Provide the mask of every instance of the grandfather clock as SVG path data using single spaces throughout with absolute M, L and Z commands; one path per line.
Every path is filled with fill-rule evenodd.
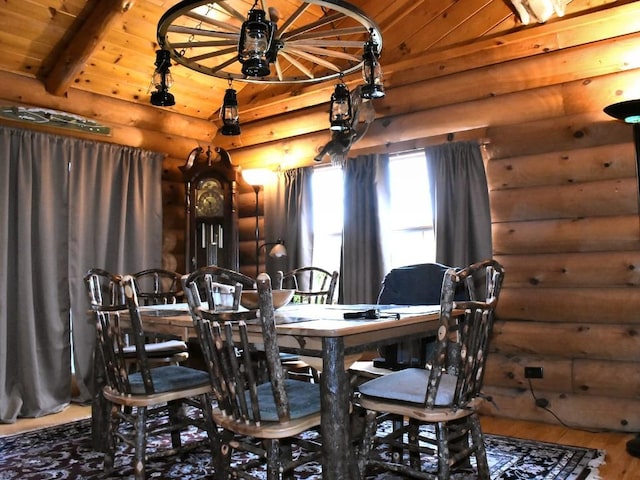
M 215 265 L 237 271 L 239 266 L 238 257 L 237 175 L 239 168 L 232 165 L 227 151 L 216 146 L 213 152 L 209 147 L 205 153 L 202 147 L 197 147 L 191 151 L 185 164 L 179 167 L 183 174 L 186 184 L 185 192 L 186 212 L 185 255 L 185 268 L 187 273 L 207 265 Z

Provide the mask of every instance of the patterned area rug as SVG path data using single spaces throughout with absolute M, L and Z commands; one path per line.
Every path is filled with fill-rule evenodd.
M 106 478 L 101 476 L 102 454 L 92 451 L 90 443 L 90 420 L 87 419 L 51 428 L 0 438 L 0 479 L 41 480 L 67 479 L 72 480 Z M 598 480 L 597 466 L 604 460 L 604 452 L 585 448 L 538 442 L 494 435 L 485 435 L 492 480 Z M 215 478 L 211 470 L 211 457 L 205 446 L 201 445 L 193 450 L 180 456 L 148 460 L 147 478 L 193 480 Z M 122 452 L 116 458 L 117 476 L 109 478 L 128 478 L 133 474 L 129 464 L 131 459 Z M 321 480 L 321 467 L 316 464 L 309 464 L 296 478 L 310 480 Z M 387 480 L 404 478 L 393 474 L 371 472 L 367 480 Z M 191 433 L 192 438 L 199 433 Z M 240 457 L 235 461 L 244 461 Z

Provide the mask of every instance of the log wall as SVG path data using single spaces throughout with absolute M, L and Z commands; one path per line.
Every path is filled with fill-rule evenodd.
M 495 405 L 488 404 L 485 411 L 497 415 L 557 423 L 555 415 L 570 426 L 638 431 L 640 392 L 640 330 L 638 285 L 640 281 L 640 228 L 634 152 L 630 127 L 624 126 L 627 138 L 621 137 L 618 122 L 585 122 L 590 115 L 579 114 L 544 120 L 512 127 L 489 129 L 488 161 L 487 166 L 493 222 L 494 254 L 507 271 L 500 301 L 486 380 L 486 392 L 493 398 Z M 524 378 L 524 366 L 543 366 L 544 378 L 528 380 Z M 534 397 L 548 399 L 551 412 L 535 405 Z M 580 135 L 565 135 L 581 123 Z

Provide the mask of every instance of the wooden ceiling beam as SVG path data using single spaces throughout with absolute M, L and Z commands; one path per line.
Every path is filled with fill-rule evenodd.
M 85 20 L 74 35 L 69 39 L 66 47 L 55 62 L 51 71 L 47 76 L 44 82 L 46 90 L 51 94 L 58 96 L 64 95 L 93 53 L 99 44 L 122 15 L 132 8 L 134 0 L 101 0 L 88 5 L 94 5 Z

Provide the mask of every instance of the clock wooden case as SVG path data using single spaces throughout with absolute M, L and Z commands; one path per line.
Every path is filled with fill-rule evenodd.
M 180 167 L 186 183 L 185 193 L 186 215 L 185 252 L 185 268 L 187 273 L 207 265 L 215 265 L 238 271 L 238 259 L 239 255 L 237 201 L 237 185 L 238 167 L 232 165 L 227 151 L 216 146 L 213 151 L 209 147 L 205 153 L 203 148 L 197 147 L 190 152 L 186 164 Z

